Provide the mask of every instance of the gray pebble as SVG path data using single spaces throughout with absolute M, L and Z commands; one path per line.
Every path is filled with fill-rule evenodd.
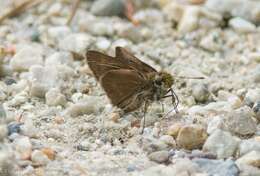
M 59 89 L 52 88 L 54 89 L 51 89 L 45 94 L 46 104 L 52 106 L 56 106 L 60 105 L 63 106 L 65 105 L 67 101 L 66 102 L 66 97 L 61 93 Z
M 21 128 L 22 123 L 13 122 L 13 123 L 8 124 L 7 129 L 8 127 L 8 136 L 12 135 L 14 133 L 20 133 L 21 129 L 20 126 Z
M 258 101 L 254 104 L 253 108 L 253 112 L 255 113 L 255 116 L 258 121 L 260 121 L 260 101 Z
M 13 70 L 16 71 L 28 71 L 31 66 L 36 65 L 42 65 L 43 63 L 43 57 L 37 48 L 36 48 L 32 46 L 25 46 L 17 52 L 11 60 L 10 64 Z
M 245 106 L 238 109 L 234 110 L 230 112 L 229 113 L 225 119 L 225 124 L 228 128 L 229 131 L 234 134 L 240 136 L 245 136 L 252 135 L 256 132 L 257 128 L 256 127 L 256 123 L 252 117 L 253 117 L 253 113 L 251 109 L 249 107 Z
M 239 17 L 234 17 L 236 18 L 232 18 L 229 22 L 229 25 L 236 31 L 242 33 L 254 32 L 256 30 L 256 26 L 252 23 L 250 23 L 250 22 L 243 19 Z
M 239 146 L 239 149 L 238 150 L 239 156 L 243 156 L 245 154 L 251 151 L 259 151 L 260 153 L 260 142 L 254 139 L 248 139 L 246 140 L 242 140 Z
M 98 0 L 93 3 L 93 4 L 90 11 L 95 15 L 100 16 L 114 16 L 123 15 L 125 8 L 124 6 L 125 0 Z
M 5 122 L 6 120 L 6 116 L 7 116 L 4 108 L 2 104 L 0 104 L 0 124 Z
M 252 107 L 253 107 L 254 103 L 260 100 L 260 88 L 256 88 L 254 89 L 249 89 L 245 95 L 244 99 L 244 103 L 249 106 Z
M 51 160 L 46 156 L 48 155 L 45 155 L 42 151 L 38 150 L 35 150 L 32 152 L 31 159 L 33 163 L 33 164 L 38 165 L 44 165 L 49 164 L 47 163 Z
M 199 158 L 195 158 L 197 159 L 193 159 L 192 161 L 199 165 L 200 168 L 205 172 L 210 175 L 225 176 L 238 176 L 239 172 L 239 170 L 234 161 L 230 160 L 214 160 Z
M 192 89 L 192 94 L 196 101 L 199 102 L 204 102 L 208 100 L 209 96 L 208 86 L 204 84 L 197 84 L 193 86 Z
M 203 151 L 209 152 L 214 154 L 217 155 L 218 158 L 225 158 L 232 157 L 235 153 L 236 149 L 238 148 L 239 140 L 238 138 L 232 136 L 230 133 L 217 129 L 209 136 L 205 143 L 203 147 Z
M 4 141 L 2 140 L 7 136 L 8 132 L 7 126 L 4 124 L 0 124 L 0 141 Z
M 148 156 L 149 159 L 155 162 L 160 163 L 164 163 L 168 161 L 169 159 L 169 152 L 167 151 L 158 151 L 156 152 L 150 153 Z

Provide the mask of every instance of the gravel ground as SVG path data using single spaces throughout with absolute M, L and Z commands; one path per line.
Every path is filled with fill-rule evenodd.
M 88 176 L 92 175 L 171 176 L 260 176 L 260 12 L 260 0 L 133 0 L 135 12 L 131 22 L 124 16 L 126 0 L 111 0 L 81 1 L 77 12 L 70 25 L 66 25 L 73 4 L 67 0 L 56 1 L 44 1 L 39 4 L 29 8 L 12 18 L 5 19 L 0 25 L 0 69 L 1 73 L 0 92 L 0 176 L 16 175 L 23 176 Z M 157 69 L 171 73 L 175 79 L 173 88 L 180 100 L 179 113 L 172 112 L 166 117 L 162 116 L 173 108 L 170 99 L 166 99 L 161 102 L 154 102 L 149 108 L 146 117 L 146 125 L 143 135 L 139 133 L 142 122 L 141 111 L 120 116 L 117 110 L 111 104 L 86 63 L 85 52 L 90 49 L 114 55 L 116 46 L 121 46 L 126 48 L 143 61 Z M 0 0 L 0 17 L 7 10 L 13 7 L 20 0 L 8 1 Z M 180 79 L 176 76 L 206 77 L 202 80 Z

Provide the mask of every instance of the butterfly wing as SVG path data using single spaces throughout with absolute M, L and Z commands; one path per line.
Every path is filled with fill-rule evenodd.
M 116 47 L 116 58 L 119 60 L 121 60 L 132 69 L 140 72 L 141 73 L 146 73 L 157 72 L 154 68 L 143 62 L 137 58 L 131 53 L 129 52 L 125 49 L 121 47 Z
M 122 68 L 126 68 L 122 63 L 121 61 L 116 58 L 112 57 L 96 51 L 88 51 L 87 54 L 87 62 L 94 75 L 97 80 L 99 80 L 102 75 L 111 70 L 119 69 Z
M 139 102 L 134 102 L 135 98 L 135 97 L 141 90 L 145 82 L 143 79 L 136 71 L 127 69 L 120 69 L 116 70 L 113 70 L 109 71 L 101 77 L 100 81 L 102 86 L 110 100 L 112 104 L 122 109 L 126 112 L 129 112 L 138 108 L 140 106 L 134 106 L 135 104 Z

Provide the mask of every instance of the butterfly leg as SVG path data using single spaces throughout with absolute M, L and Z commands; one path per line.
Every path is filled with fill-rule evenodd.
M 172 98 L 172 104 L 174 105 L 174 109 L 176 113 L 178 113 L 178 109 L 177 108 L 179 103 L 179 99 L 175 92 L 174 92 L 172 88 L 170 88 L 167 92 L 167 93 L 171 92 L 171 94 L 169 95 L 167 95 L 161 98 L 165 98 L 170 97 Z
M 176 113 L 178 113 L 178 109 L 179 99 L 175 92 L 174 92 L 172 88 L 170 88 L 171 93 L 172 97 L 172 104 L 174 104 L 174 108 Z
M 143 117 L 143 121 L 142 128 L 140 133 L 143 134 L 145 126 L 145 118 L 148 107 L 148 103 L 146 100 L 144 103 L 144 108 L 143 113 L 144 111 Z

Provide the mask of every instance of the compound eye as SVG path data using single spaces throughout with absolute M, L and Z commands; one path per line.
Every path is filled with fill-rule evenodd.
M 161 86 L 162 84 L 162 80 L 160 79 L 156 79 L 155 82 L 155 84 Z

